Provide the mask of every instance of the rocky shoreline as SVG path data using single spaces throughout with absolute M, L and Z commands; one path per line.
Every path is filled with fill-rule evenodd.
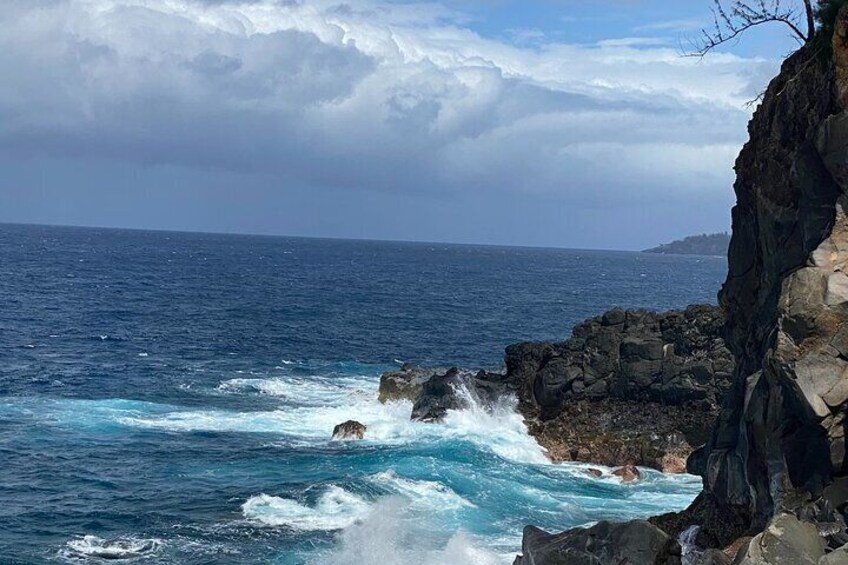
M 480 404 L 492 404 L 505 397 L 516 397 L 529 431 L 554 461 L 577 461 L 613 467 L 643 466 L 674 473 L 685 472 L 687 457 L 707 440 L 718 413 L 719 400 L 728 389 L 734 364 L 721 336 L 724 321 L 720 309 L 714 306 L 692 306 L 685 310 L 662 313 L 617 308 L 576 326 L 570 339 L 556 343 L 521 343 L 506 348 L 504 373 L 450 369 L 428 369 L 406 365 L 399 371 L 386 373 L 380 378 L 379 401 L 406 400 L 414 402 L 411 419 L 436 422 L 449 410 L 467 408 L 472 399 Z
M 737 159 L 732 238 L 728 257 L 729 273 L 718 299 L 725 314 L 725 344 L 735 359 L 734 373 L 707 443 L 688 458 L 688 469 L 703 477 L 704 491 L 687 510 L 641 522 L 599 525 L 552 536 L 529 527 L 524 533 L 523 555 L 515 560 L 517 565 L 566 565 L 586 563 L 721 565 L 835 565 L 848 563 L 848 450 L 846 444 L 848 401 L 848 7 L 842 2 L 821 2 L 836 20 L 822 22 L 818 34 L 785 61 L 779 75 L 771 82 L 749 126 L 750 139 Z
M 627 564 L 634 565 L 829 565 L 848 564 L 848 418 L 848 78 L 848 6 L 843 5 L 834 22 L 824 22 L 817 36 L 788 58 L 769 87 L 749 126 L 750 139 L 737 159 L 732 239 L 728 256 L 729 275 L 719 296 L 720 308 L 701 307 L 661 314 L 616 309 L 578 325 L 571 338 L 561 343 L 519 344 L 507 348 L 504 374 L 453 370 L 431 376 L 416 396 L 416 418 L 437 420 L 445 409 L 463 407 L 461 395 L 450 398 L 455 383 L 473 395 L 515 394 L 530 431 L 555 459 L 645 465 L 666 470 L 687 470 L 702 477 L 705 490 L 686 511 L 616 525 L 606 522 L 553 535 L 528 525 L 517 565 Z

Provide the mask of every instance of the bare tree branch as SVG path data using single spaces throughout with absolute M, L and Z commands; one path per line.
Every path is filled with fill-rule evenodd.
M 709 31 L 703 28 L 698 38 L 693 41 L 693 50 L 687 55 L 701 57 L 719 46 L 734 40 L 750 29 L 766 24 L 777 23 L 788 27 L 796 39 L 803 44 L 812 40 L 815 34 L 814 8 L 811 0 L 803 0 L 803 10 L 798 8 L 796 3 L 789 7 L 783 6 L 781 0 L 732 0 L 725 5 L 725 0 L 713 0 L 713 28 Z M 801 26 L 802 14 L 805 18 L 807 31 L 802 31 Z

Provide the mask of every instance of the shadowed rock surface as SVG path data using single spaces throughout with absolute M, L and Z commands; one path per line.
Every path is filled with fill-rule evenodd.
M 683 311 L 657 313 L 640 310 L 615 309 L 575 326 L 571 339 L 558 343 L 521 343 L 506 349 L 507 378 L 517 386 L 521 410 L 527 419 L 529 431 L 547 449 L 553 460 L 576 460 L 616 466 L 629 464 L 647 466 L 671 472 L 683 472 L 688 455 L 707 440 L 718 412 L 719 401 L 729 387 L 734 364 L 722 338 L 724 319 L 720 309 L 713 306 L 693 306 Z
M 733 383 L 708 446 L 692 457 L 690 466 L 704 477 L 705 493 L 688 512 L 687 518 L 707 518 L 699 542 L 722 547 L 743 533 L 760 533 L 774 516 L 782 512 L 815 514 L 825 521 L 839 520 L 847 498 L 826 502 L 825 487 L 846 474 L 845 417 L 848 383 L 848 225 L 846 214 L 848 183 L 848 116 L 839 103 L 835 63 L 818 58 L 812 46 L 806 46 L 785 61 L 780 75 L 773 80 L 749 127 L 750 139 L 737 160 L 736 205 L 733 210 L 733 235 L 729 255 L 729 274 L 719 298 L 727 313 L 727 344 L 738 360 Z M 844 11 L 834 45 L 834 61 L 844 61 L 848 49 L 841 38 L 846 29 Z

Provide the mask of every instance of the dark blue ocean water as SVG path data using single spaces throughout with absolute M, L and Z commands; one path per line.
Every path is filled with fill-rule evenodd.
M 685 506 L 700 488 L 697 479 L 653 474 L 634 487 L 585 476 L 579 466 L 549 465 L 509 405 L 451 414 L 442 426 L 410 423 L 408 404 L 381 405 L 375 400 L 379 374 L 405 361 L 431 365 L 500 366 L 504 345 L 521 340 L 565 338 L 575 322 L 616 305 L 663 309 L 713 301 L 726 271 L 724 259 L 646 255 L 631 253 L 259 237 L 0 225 L 0 563 L 91 562 L 118 556 L 145 563 L 338 563 L 423 564 L 502 563 L 519 549 L 521 529 L 528 522 L 556 530 L 601 519 L 642 516 Z M 328 440 L 333 426 L 352 417 L 370 426 L 366 442 L 340 444 Z

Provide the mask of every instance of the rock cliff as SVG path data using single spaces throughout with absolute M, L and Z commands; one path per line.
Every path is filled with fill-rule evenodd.
M 547 449 L 554 460 L 576 460 L 613 466 L 631 464 L 647 466 L 671 472 L 683 472 L 687 455 L 706 441 L 717 417 L 719 402 L 730 385 L 734 362 L 722 338 L 724 319 L 719 308 L 711 306 L 691 306 L 687 310 L 661 313 L 616 309 L 577 325 L 571 338 L 561 343 L 526 343 L 509 346 L 506 351 L 507 380 L 515 384 L 530 433 Z
M 750 139 L 737 159 L 736 204 L 733 210 L 733 234 L 729 254 L 729 274 L 719 296 L 727 316 L 727 344 L 738 361 L 732 386 L 709 444 L 693 458 L 693 465 L 704 477 L 705 494 L 698 504 L 716 507 L 717 512 L 736 516 L 739 529 L 758 532 L 781 510 L 797 511 L 806 504 L 820 504 L 826 487 L 846 473 L 845 418 L 848 383 L 848 225 L 846 214 L 848 183 L 848 116 L 840 101 L 846 96 L 837 78 L 843 71 L 845 18 L 835 37 L 833 61 L 819 57 L 811 44 L 786 59 L 779 76 L 773 80 L 749 127 Z M 742 532 L 706 524 L 701 541 L 722 544 Z
M 719 296 L 726 315 L 726 343 L 736 360 L 731 387 L 725 397 L 719 418 L 707 444 L 690 458 L 690 468 L 702 474 L 705 491 L 685 513 L 655 518 L 652 523 L 673 537 L 690 524 L 699 525 L 698 545 L 724 549 L 703 554 L 691 563 L 730 562 L 742 565 L 792 563 L 848 563 L 845 514 L 848 509 L 848 463 L 845 444 L 848 391 L 848 119 L 848 7 L 843 7 L 833 27 L 832 53 L 822 34 L 787 59 L 768 89 L 749 126 L 750 139 L 737 159 L 732 238 L 729 253 L 729 274 Z M 532 564 L 591 562 L 564 559 L 540 560 Z M 674 562 L 657 553 L 657 562 Z M 539 536 L 524 541 L 532 547 Z

